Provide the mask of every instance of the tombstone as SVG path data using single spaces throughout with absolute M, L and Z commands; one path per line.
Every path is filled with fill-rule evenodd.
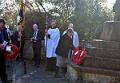
M 120 0 L 116 0 L 116 2 L 113 9 L 114 9 L 115 14 L 114 19 L 114 21 L 107 21 L 105 22 L 103 27 L 103 31 L 100 37 L 100 39 L 108 41 L 115 41 L 119 42 L 120 40 L 119 35 L 120 37 Z
M 100 38 L 101 39 L 107 41 L 113 41 L 120 42 L 120 21 L 106 21 L 103 26 L 103 30 L 101 35 Z
M 114 15 L 115 18 L 113 19 L 116 21 L 120 21 L 120 0 L 116 0 L 116 2 L 114 6 L 115 17 Z

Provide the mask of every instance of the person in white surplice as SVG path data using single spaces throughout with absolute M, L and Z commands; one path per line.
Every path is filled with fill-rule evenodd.
M 55 71 L 56 65 L 56 53 L 55 52 L 58 45 L 58 44 L 60 37 L 60 33 L 59 29 L 56 24 L 56 21 L 52 21 L 51 24 L 51 29 L 50 27 L 46 33 L 45 40 L 46 54 L 46 59 L 47 57 L 46 64 L 46 70 L 49 71 Z
M 69 22 L 68 29 L 63 32 L 63 35 L 67 33 L 67 30 L 72 29 L 74 33 L 73 34 L 73 43 L 74 47 L 78 47 L 79 45 L 79 38 L 78 33 L 74 30 L 74 26 L 71 22 L 70 24 Z

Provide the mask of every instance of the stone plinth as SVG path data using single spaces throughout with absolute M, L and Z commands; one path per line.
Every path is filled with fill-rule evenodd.
M 104 23 L 103 30 L 103 31 L 101 35 L 100 39 L 108 41 L 120 41 L 120 21 L 107 21 Z
M 86 49 L 88 53 L 88 56 L 85 57 L 83 61 L 83 64 L 79 65 L 73 65 L 73 64 L 68 66 L 68 72 L 73 72 L 68 76 L 72 76 L 71 77 L 73 81 L 73 83 L 74 83 L 75 80 L 77 83 L 81 83 L 81 82 L 78 81 L 77 78 L 81 80 L 82 78 L 82 81 L 86 81 L 82 83 L 86 83 L 120 83 L 120 50 L 119 52 L 120 46 L 120 42 L 113 41 L 109 41 L 94 39 L 94 40 L 86 44 Z M 72 78 L 76 76 L 76 79 Z M 71 75 L 73 74 L 74 76 Z

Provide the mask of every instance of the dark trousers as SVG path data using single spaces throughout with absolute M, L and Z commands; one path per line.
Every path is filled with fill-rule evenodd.
M 23 60 L 23 53 L 24 47 L 24 43 L 21 43 L 21 46 L 20 53 L 21 51 L 20 55 L 20 59 Z
M 49 71 L 55 72 L 56 70 L 56 57 L 51 57 L 53 58 L 47 58 L 46 63 L 46 70 Z
M 3 51 L 0 50 L 0 77 L 2 81 L 3 82 L 9 79 L 7 79 L 6 69 L 5 60 Z
M 41 56 L 41 42 L 36 42 L 34 43 L 33 44 L 33 49 L 34 55 L 33 60 L 34 58 L 35 65 L 39 65 L 40 64 Z
M 24 46 L 25 42 L 21 42 L 21 46 L 20 47 L 20 42 L 18 40 L 17 43 L 12 43 L 17 46 L 17 48 L 21 49 L 20 50 L 20 53 L 18 57 L 17 56 L 17 60 L 23 60 L 23 54 Z

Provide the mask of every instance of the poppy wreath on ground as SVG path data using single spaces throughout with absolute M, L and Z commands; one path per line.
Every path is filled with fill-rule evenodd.
M 11 50 L 13 51 L 9 52 L 5 52 L 4 57 L 5 55 L 5 59 L 11 61 L 12 60 L 16 60 L 16 58 L 17 58 L 19 54 L 19 50 L 16 45 L 11 44 L 13 45 L 11 45 Z
M 87 54 L 87 51 L 85 50 L 86 49 L 81 46 L 78 46 L 78 47 L 74 49 L 72 56 L 72 61 L 77 65 L 82 63 L 82 61 Z

